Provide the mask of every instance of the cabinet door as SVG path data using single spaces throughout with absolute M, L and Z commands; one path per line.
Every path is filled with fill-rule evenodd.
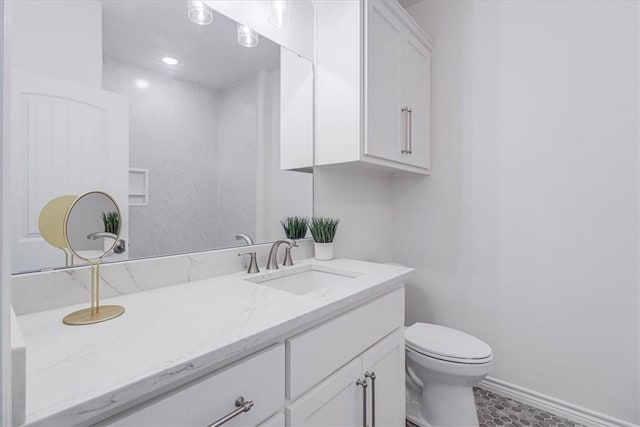
M 403 161 L 411 165 L 429 169 L 431 165 L 431 59 L 431 53 L 427 45 L 410 31 L 407 31 L 404 48 L 404 77 L 404 97 L 406 105 L 411 109 L 411 126 L 410 133 L 412 153 L 404 155 Z
M 400 328 L 374 346 L 362 355 L 364 373 L 368 383 L 368 425 L 374 425 L 378 427 L 392 427 L 404 425 L 405 415 L 405 363 L 404 340 L 404 329 Z M 374 380 L 371 374 L 375 374 Z
M 328 427 L 351 427 L 363 425 L 363 392 L 362 387 L 357 384 L 362 372 L 362 363 L 360 357 L 347 365 L 291 404 L 286 409 L 286 426 L 299 427 L 305 426 Z
M 366 130 L 364 148 L 364 154 L 394 161 L 402 161 L 403 142 L 402 137 L 403 109 L 403 45 L 404 33 L 403 24 L 390 7 L 384 1 L 376 0 L 371 0 L 367 2 L 366 18 L 365 56 L 366 61 L 365 84 L 365 124 Z

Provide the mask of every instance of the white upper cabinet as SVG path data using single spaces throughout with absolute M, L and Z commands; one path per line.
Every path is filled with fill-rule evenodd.
M 392 171 L 401 171 L 428 175 L 431 166 L 430 157 L 431 41 L 397 2 L 377 0 L 344 1 L 315 1 L 317 22 L 316 30 L 317 102 L 317 124 L 316 165 L 359 162 Z

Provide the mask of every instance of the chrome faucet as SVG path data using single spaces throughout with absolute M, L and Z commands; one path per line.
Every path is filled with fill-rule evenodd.
M 247 273 L 258 273 L 260 272 L 257 261 L 257 253 L 248 251 L 246 252 L 241 252 L 237 254 L 239 256 L 248 255 L 250 256 L 250 260 L 248 268 Z
M 297 246 L 296 241 L 289 239 L 281 239 L 274 242 L 271 248 L 269 253 L 268 258 L 266 269 L 269 270 L 274 270 L 279 268 L 277 259 L 277 255 L 278 249 L 281 244 L 287 244 L 289 248 Z
M 88 235 L 87 234 L 87 239 L 94 240 L 96 240 L 100 238 L 109 238 L 114 240 L 118 237 L 116 234 L 108 232 L 96 232 Z
M 253 240 L 249 235 L 245 234 L 239 234 L 235 236 L 236 241 L 237 240 L 243 240 L 247 243 L 246 244 L 250 246 L 255 244 Z

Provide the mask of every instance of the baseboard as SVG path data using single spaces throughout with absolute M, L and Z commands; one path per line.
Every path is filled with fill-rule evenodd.
M 488 377 L 478 385 L 482 388 L 500 395 L 529 405 L 582 424 L 589 427 L 640 427 L 639 425 L 605 415 L 543 394 L 490 377 Z

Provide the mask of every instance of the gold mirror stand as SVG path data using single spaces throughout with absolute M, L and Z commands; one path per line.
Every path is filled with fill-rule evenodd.
M 95 264 L 90 261 L 90 273 L 91 277 L 90 281 L 91 307 L 74 312 L 69 314 L 63 318 L 63 323 L 69 325 L 84 325 L 96 323 L 112 319 L 121 315 L 125 311 L 124 307 L 117 305 L 107 305 L 101 306 L 99 300 L 100 265 L 102 258 Z
M 119 206 L 111 196 L 105 193 L 97 191 L 92 191 L 79 196 L 70 206 L 65 216 L 64 225 L 64 232 L 65 242 L 71 253 L 71 257 L 75 256 L 88 262 L 90 266 L 90 284 L 91 304 L 90 308 L 83 309 L 69 314 L 63 318 L 63 323 L 69 325 L 85 325 L 97 323 L 109 320 L 122 315 L 125 311 L 124 307 L 117 305 L 107 305 L 101 306 L 99 300 L 100 270 L 101 260 L 111 253 L 117 243 L 117 238 L 115 239 L 111 248 L 98 258 L 97 262 L 94 263 L 91 259 L 85 258 L 78 254 L 69 243 L 68 232 L 68 225 L 70 214 L 75 205 L 84 197 L 95 194 L 100 194 L 109 198 L 113 203 L 119 217 L 121 217 L 121 212 Z M 120 234 L 118 229 L 118 234 L 116 237 Z

